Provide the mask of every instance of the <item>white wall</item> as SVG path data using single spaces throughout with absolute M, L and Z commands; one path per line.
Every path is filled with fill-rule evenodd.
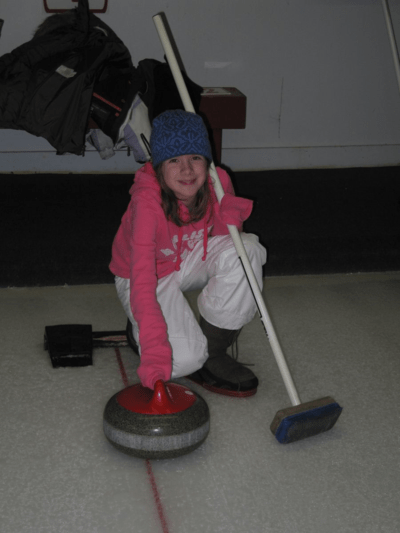
M 134 64 L 145 58 L 163 59 L 163 52 L 151 17 L 161 11 L 165 12 L 189 76 L 201 86 L 235 86 L 247 96 L 247 125 L 245 130 L 225 130 L 223 137 L 223 162 L 235 170 L 396 165 L 400 163 L 400 96 L 382 8 L 381 0 L 109 0 L 108 12 L 99 16 L 113 29 L 130 50 Z M 101 172 L 130 171 L 138 166 L 132 158 L 121 152 L 104 163 L 95 151 L 87 151 L 85 158 L 72 155 L 56 156 L 48 142 L 20 131 L 0 130 L 0 172 L 44 172 L 48 171 Z M 1 55 L 29 40 L 35 28 L 46 15 L 41 0 L 0 0 L 0 18 L 5 19 L 0 44 Z M 400 0 L 389 0 L 395 31 L 400 33 Z

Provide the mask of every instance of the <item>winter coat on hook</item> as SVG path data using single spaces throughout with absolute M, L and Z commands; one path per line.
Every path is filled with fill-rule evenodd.
M 0 58 L 0 128 L 24 130 L 34 135 L 43 137 L 56 149 L 58 154 L 71 153 L 79 155 L 84 152 L 88 121 L 91 110 L 92 95 L 96 83 L 104 84 L 106 78 L 112 78 L 114 87 L 119 87 L 125 104 L 130 106 L 139 89 L 140 80 L 135 78 L 131 57 L 127 47 L 107 25 L 89 11 L 88 0 L 80 0 L 77 8 L 63 13 L 47 17 L 37 30 L 31 40 Z M 131 102 L 126 102 L 127 98 L 131 98 Z

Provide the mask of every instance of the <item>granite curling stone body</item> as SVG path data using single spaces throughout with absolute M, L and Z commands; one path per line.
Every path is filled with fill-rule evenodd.
M 110 398 L 104 410 L 103 423 L 104 434 L 111 444 L 121 451 L 133 456 L 146 459 L 163 459 L 177 457 L 193 451 L 203 443 L 209 433 L 210 423 L 209 409 L 203 398 L 185 386 L 174 383 L 165 383 L 161 380 L 156 382 L 154 391 L 137 384 L 124 389 Z

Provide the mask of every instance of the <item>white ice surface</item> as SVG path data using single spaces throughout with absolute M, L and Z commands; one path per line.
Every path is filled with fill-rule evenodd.
M 204 445 L 190 455 L 171 460 L 150 462 L 166 521 L 160 518 L 145 461 L 120 454 L 105 439 L 102 432 L 102 413 L 107 400 L 124 386 L 112 348 L 95 350 L 93 367 L 53 369 L 47 352 L 42 348 L 45 325 L 73 323 L 92 324 L 94 331 L 124 329 L 125 317 L 111 285 L 0 290 L 0 321 L 1 325 L 0 388 L 1 422 L 0 445 L 0 533 L 322 533 L 394 533 L 400 530 L 399 490 L 400 486 L 400 384 L 400 273 L 375 274 L 290 277 L 265 279 L 264 295 L 303 402 L 331 394 L 345 409 L 332 431 L 289 445 L 279 445 L 268 428 L 277 410 L 289 406 L 289 400 L 258 317 L 243 330 L 240 339 L 240 360 L 256 364 L 253 368 L 260 380 L 258 393 L 250 399 L 233 399 L 208 392 L 186 380 L 181 381 L 203 395 L 211 410 L 211 432 Z M 137 357 L 126 347 L 121 352 L 130 383 L 136 382 Z

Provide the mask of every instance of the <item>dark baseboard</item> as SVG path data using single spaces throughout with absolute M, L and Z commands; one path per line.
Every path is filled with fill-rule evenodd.
M 253 211 L 244 229 L 257 235 L 268 250 L 268 262 L 265 268 L 265 275 L 318 274 L 400 270 L 400 183 L 398 167 L 239 172 L 232 175 L 237 194 L 254 200 Z M 2 193 L 0 203 L 1 251 L 0 286 L 39 286 L 113 283 L 113 277 L 108 268 L 112 241 L 129 200 L 129 190 L 133 177 L 125 174 L 109 175 L 46 174 L 16 175 L 1 175 Z

